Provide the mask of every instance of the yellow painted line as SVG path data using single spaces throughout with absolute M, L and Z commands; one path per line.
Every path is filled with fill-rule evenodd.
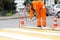
M 35 37 L 29 36 L 18 34 L 13 34 L 2 32 L 0 32 L 0 36 L 2 36 L 10 38 L 14 38 L 18 40 L 52 40 L 48 38 L 46 38 L 37 37 L 33 36 Z
M 20 32 L 9 30 L 0 30 L 0 32 L 5 32 L 13 34 L 18 34 L 30 36 L 36 37 L 47 38 L 54 40 L 59 40 L 60 38 L 60 36 L 54 36 L 42 34 L 37 34 L 25 32 Z M 19 29 L 22 30 L 29 30 L 27 29 Z M 41 32 L 43 32 L 42 30 Z
M 32 31 L 43 32 L 55 33 L 59 33 L 60 35 L 60 31 L 51 30 L 47 30 L 35 29 L 23 28 L 18 28 L 15 30 L 28 30 Z
M 51 35 L 60 36 L 60 33 L 57 33 L 57 31 L 46 30 L 42 30 L 38 31 L 39 30 L 36 31 L 24 29 L 23 30 L 21 29 L 3 29 L 5 30 L 9 30 L 21 32 L 26 32 L 33 33 L 44 34 Z
M 18 39 L 14 39 L 5 37 L 0 36 L 0 40 L 16 40 Z

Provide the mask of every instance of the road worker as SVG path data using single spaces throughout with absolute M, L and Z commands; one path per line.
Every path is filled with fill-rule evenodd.
M 36 12 L 37 25 L 37 27 L 42 27 L 40 26 L 46 27 L 46 9 L 44 3 L 40 0 L 34 0 L 34 2 L 33 0 L 31 4 L 32 4 L 29 8 L 28 6 L 28 10 L 30 7 L 30 20 L 31 22 L 34 12 Z M 28 3 L 28 5 L 29 5 L 29 4 Z M 42 20 L 42 21 L 41 22 L 41 20 Z

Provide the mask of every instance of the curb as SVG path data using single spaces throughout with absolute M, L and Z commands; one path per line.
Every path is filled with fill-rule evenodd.
M 55 29 L 47 27 L 33 27 L 27 26 L 29 27 L 23 26 L 19 27 L 21 28 L 25 28 L 34 29 L 46 30 L 51 30 L 56 31 L 60 31 L 60 28 L 55 28 Z
M 4 20 L 13 19 L 17 19 L 21 17 L 0 17 L 0 20 Z
M 0 17 L 0 20 L 5 20 L 14 19 L 18 19 L 22 17 L 16 16 L 11 16 L 9 17 Z M 29 16 L 25 17 L 23 18 L 29 18 L 27 17 Z

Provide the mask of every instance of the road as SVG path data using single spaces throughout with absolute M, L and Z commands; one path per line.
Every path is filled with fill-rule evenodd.
M 6 20 L 0 20 L 0 28 L 15 28 L 19 26 L 19 19 L 10 19 Z
M 17 29 L 10 28 L 6 29 L 8 28 L 4 29 L 6 28 L 0 30 L 0 40 L 60 40 L 60 31 L 47 30 L 34 29 L 21 28 L 15 28 Z
M 9 19 L 7 20 L 0 20 L 0 40 L 60 40 L 60 31 L 50 30 L 43 30 L 35 28 L 35 29 L 21 28 L 19 28 L 19 26 L 21 19 Z M 25 25 L 24 27 L 36 27 L 36 20 L 35 20 L 32 22 L 28 22 L 28 18 L 29 19 L 28 17 L 26 21 L 26 18 L 24 19 Z M 47 19 L 47 27 L 52 27 L 52 26 L 54 22 L 53 23 L 54 19 L 53 16 L 48 16 Z M 60 28 L 60 18 L 57 18 L 57 21 L 59 22 L 57 22 Z M 20 25 L 20 27 L 21 27 L 21 26 Z
M 21 19 L 10 19 L 6 20 L 0 20 L 0 28 L 18 28 L 20 23 Z M 47 23 L 47 27 L 52 27 L 54 23 L 54 17 L 52 16 L 47 16 L 47 21 L 46 19 Z M 25 17 L 24 21 L 26 26 L 29 26 L 36 27 L 36 20 L 35 20 L 32 22 L 28 22 L 28 18 L 27 17 L 27 21 Z M 57 18 L 57 22 L 59 28 L 60 26 L 60 18 Z M 33 17 L 33 19 L 34 19 L 34 18 Z
M 52 27 L 54 24 L 54 16 L 47 16 L 46 20 L 47 24 L 46 28 L 47 27 Z M 36 20 L 34 20 L 36 18 L 34 17 L 31 19 L 33 20 L 35 21 L 28 22 L 29 18 L 27 18 L 27 21 L 26 20 L 26 19 L 25 17 L 25 22 L 27 22 L 27 23 L 26 25 L 29 26 L 36 27 L 37 25 L 36 24 Z M 60 29 L 60 18 L 57 18 L 58 29 L 59 27 Z

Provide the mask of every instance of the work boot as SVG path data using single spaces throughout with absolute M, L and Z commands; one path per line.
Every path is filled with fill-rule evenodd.
M 42 26 L 38 26 L 36 27 L 40 27 Z
M 42 26 L 45 27 L 47 26 Z
M 42 27 L 41 26 L 36 26 L 40 28 L 38 29 L 42 29 Z
M 42 29 L 47 29 L 47 27 L 46 26 L 42 26 Z

